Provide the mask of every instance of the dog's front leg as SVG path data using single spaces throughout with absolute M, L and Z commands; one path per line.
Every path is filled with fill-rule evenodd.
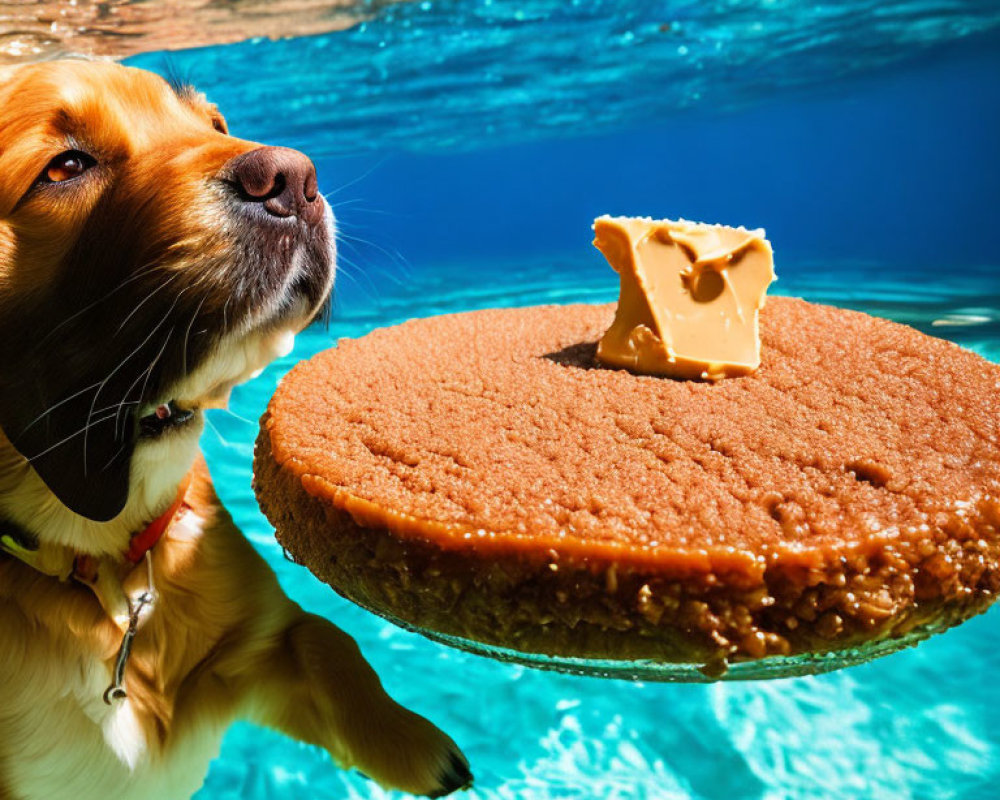
M 397 704 L 384 690 L 379 679 L 351 637 L 321 617 L 299 611 L 260 660 L 258 673 L 246 677 L 253 682 L 247 687 L 251 719 L 294 737 L 324 747 L 343 768 L 355 768 L 385 787 L 402 789 L 414 794 L 438 797 L 471 784 L 472 776 L 465 757 L 453 741 L 429 721 Z

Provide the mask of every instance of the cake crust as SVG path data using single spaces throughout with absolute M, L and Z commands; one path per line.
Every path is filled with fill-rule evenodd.
M 718 382 L 677 381 L 596 367 L 593 351 L 613 316 L 614 306 L 573 306 L 481 311 L 413 321 L 345 342 L 296 367 L 280 385 L 262 421 L 255 461 L 255 491 L 284 548 L 347 598 L 410 625 L 527 653 L 591 658 L 695 663 L 718 675 L 730 661 L 836 650 L 956 623 L 987 607 L 1000 584 L 1000 367 L 949 343 L 864 314 L 774 296 L 761 313 L 762 364 L 755 374 Z

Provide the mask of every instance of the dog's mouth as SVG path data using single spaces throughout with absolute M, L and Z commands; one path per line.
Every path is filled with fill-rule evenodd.
M 140 418 L 139 423 L 139 437 L 151 439 L 157 438 L 168 431 L 184 427 L 193 421 L 196 415 L 196 410 L 179 407 L 175 401 L 171 400 L 156 407 L 154 411 Z
M 208 357 L 194 370 L 172 385 L 164 395 L 141 407 L 138 423 L 139 438 L 143 441 L 153 441 L 181 431 L 197 431 L 205 409 L 223 409 L 228 407 L 232 390 L 238 385 L 255 378 L 274 360 L 290 353 L 294 344 L 295 335 L 309 320 L 301 311 L 292 320 L 276 328 L 261 330 L 242 336 L 225 337 Z

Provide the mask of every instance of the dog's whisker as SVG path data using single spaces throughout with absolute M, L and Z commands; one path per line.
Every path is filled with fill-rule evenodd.
M 398 267 L 402 268 L 405 274 L 411 275 L 413 271 L 412 264 L 399 251 L 394 248 L 390 250 L 376 242 L 349 233 L 345 231 L 338 231 L 338 241 L 348 245 L 364 245 L 370 247 L 379 251 Z
M 146 371 L 146 377 L 143 383 L 142 389 L 140 391 L 140 397 L 145 396 L 149 378 L 156 364 L 162 356 L 169 342 L 175 328 L 173 325 L 168 332 L 160 349 L 150 364 Z
M 333 294 L 332 289 L 325 299 L 319 311 L 319 315 L 321 318 L 325 330 L 329 331 L 332 313 L 332 298 Z
M 361 175 L 342 185 L 336 189 L 328 193 L 324 194 L 324 198 L 328 203 L 330 198 L 365 179 L 382 166 L 391 157 L 387 155 L 382 158 L 374 165 Z
M 360 266 L 351 261 L 347 256 L 341 253 L 338 262 L 338 271 L 339 275 L 347 279 L 363 293 L 369 296 L 370 299 L 378 299 L 379 292 L 376 286 L 360 267 Z M 361 279 L 350 270 L 355 268 L 359 274 L 365 277 L 366 283 L 362 283 Z
M 94 414 L 98 414 L 115 409 L 119 409 L 122 404 L 127 405 L 139 405 L 141 401 L 136 400 L 134 401 L 124 401 L 113 403 L 107 406 L 95 410 Z
M 164 280 L 148 293 L 145 298 L 136 305 L 120 324 L 116 331 L 116 335 L 121 332 L 130 319 L 139 311 L 141 307 L 153 297 L 157 293 L 175 280 L 182 272 L 176 271 L 167 276 Z
M 172 326 L 166 337 L 163 345 L 160 350 L 145 370 L 141 373 L 137 377 L 124 393 L 122 402 L 118 404 L 118 410 L 116 414 L 115 429 L 115 436 L 118 437 L 118 415 L 121 414 L 126 399 L 137 384 L 139 380 L 145 377 L 142 390 L 140 390 L 140 398 L 144 397 L 146 385 L 150 374 L 163 352 L 173 332 L 175 326 Z M 123 424 L 122 436 L 125 433 Z M 134 401 L 139 404 L 141 401 Z
M 84 427 L 69 435 L 42 451 L 26 459 L 29 462 L 33 462 L 44 456 L 78 436 L 87 432 L 90 427 L 111 419 L 116 415 L 109 414 L 95 420 L 89 420 Z
M 125 449 L 127 445 L 127 442 L 125 442 L 113 453 L 110 459 L 106 462 L 102 468 L 102 470 L 107 470 L 121 454 Z
M 122 395 L 122 400 L 110 407 L 116 408 L 115 429 L 114 433 L 116 440 L 119 436 L 118 428 L 119 422 L 119 418 L 125 405 L 129 405 L 133 404 L 137 406 L 141 404 L 141 400 L 131 401 L 126 400 L 140 380 L 147 375 L 152 366 L 152 362 L 144 371 L 140 372 Z M 124 425 L 123 423 L 121 436 L 124 437 L 125 433 Z
M 329 203 L 330 207 L 334 210 L 365 201 L 364 198 L 352 198 L 354 199 L 344 200 L 337 203 Z
M 206 414 L 205 413 L 204 418 L 207 424 L 213 431 L 222 444 L 227 447 L 232 447 L 231 443 L 223 437 L 221 433 L 211 420 L 210 415 Z
M 400 287 L 406 283 L 391 271 L 382 269 L 374 270 L 367 269 L 347 255 L 343 248 L 338 255 L 338 271 L 345 266 L 357 271 L 357 274 L 352 277 L 361 276 L 371 285 L 372 289 L 377 291 L 377 285 L 372 277 L 372 272 Z M 356 246 L 345 242 L 345 243 L 359 259 L 361 254 Z M 350 274 L 350 270 L 345 269 L 344 274 Z
M 123 368 L 125 364 L 147 344 L 166 321 L 176 306 L 185 289 L 180 289 L 171 306 L 149 333 L 144 340 L 123 359 L 106 377 L 101 383 L 94 395 L 88 415 L 88 419 L 94 412 L 93 410 L 96 405 L 98 397 L 106 384 L 117 372 Z M 86 432 L 85 434 L 84 450 L 86 453 Z
M 146 371 L 142 387 L 140 391 L 140 398 L 145 396 L 149 379 L 155 366 L 163 354 L 176 327 L 172 326 L 168 332 L 160 349 L 150 364 Z
M 107 300 L 130 284 L 152 272 L 160 266 L 160 261 L 156 260 L 144 265 L 134 274 L 97 299 L 75 312 L 57 325 L 34 346 L 39 349 L 64 327 L 75 319 L 101 303 Z
M 22 429 L 21 436 L 25 433 L 42 419 L 63 405 L 90 390 L 100 386 L 102 382 L 98 381 L 84 388 L 77 391 L 47 408 L 37 416 Z
M 258 423 L 248 419 L 236 413 L 227 407 L 223 409 L 226 413 L 240 421 L 257 428 Z
M 345 240 L 368 246 L 376 249 L 391 259 L 396 260 L 408 267 L 411 266 L 408 260 L 397 249 L 384 246 L 376 242 L 349 232 L 343 228 L 338 230 L 338 239 Z M 364 230 L 365 226 L 355 226 L 356 229 Z
M 188 348 L 191 331 L 194 324 L 198 316 L 208 297 L 207 293 L 199 303 L 197 307 L 192 315 L 191 319 L 186 328 L 182 349 L 182 374 L 186 376 L 188 373 Z
M 372 208 L 360 206 L 353 206 L 350 210 L 351 215 L 360 213 L 385 216 L 390 217 L 400 217 L 400 215 L 394 212 L 382 209 Z M 338 220 L 338 224 L 342 221 Z
M 358 257 L 362 257 L 362 253 L 358 245 L 345 239 L 342 243 L 345 247 L 340 250 L 338 258 L 338 265 L 345 263 L 354 268 L 370 282 L 373 288 L 377 286 L 371 276 L 374 271 L 380 277 L 390 282 L 396 286 L 403 287 L 410 285 L 413 279 L 406 280 L 408 270 L 403 266 L 399 271 L 402 275 L 398 274 L 394 269 L 384 269 L 370 270 L 366 269 L 347 256 L 344 249 L 348 249 Z
M 367 202 L 367 198 L 359 197 L 343 200 L 333 203 L 329 203 L 331 209 L 335 211 L 350 206 L 350 214 L 361 212 L 366 213 L 380 214 L 388 216 L 399 217 L 398 213 L 392 212 L 385 210 L 361 206 L 356 204 Z M 337 220 L 338 225 L 344 224 L 345 220 Z

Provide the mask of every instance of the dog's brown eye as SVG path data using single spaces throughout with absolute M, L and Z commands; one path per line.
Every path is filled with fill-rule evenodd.
M 73 179 L 81 175 L 96 164 L 96 160 L 82 151 L 66 151 L 52 159 L 46 167 L 40 178 L 43 182 L 58 183 Z
M 212 124 L 215 130 L 223 134 L 228 135 L 228 127 L 224 118 L 219 114 L 214 114 L 212 118 Z

